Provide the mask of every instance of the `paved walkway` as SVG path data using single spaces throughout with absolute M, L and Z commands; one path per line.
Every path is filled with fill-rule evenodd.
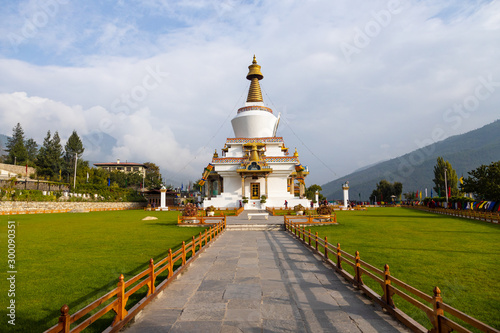
M 147 306 L 133 324 L 127 328 L 126 333 L 143 332 L 409 332 L 405 328 L 348 285 L 320 260 L 295 239 L 283 231 L 226 231 L 195 260 L 179 278 L 171 283 L 157 299 Z

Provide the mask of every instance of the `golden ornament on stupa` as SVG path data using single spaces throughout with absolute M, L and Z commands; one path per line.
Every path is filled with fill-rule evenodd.
M 261 72 L 261 66 L 257 64 L 256 58 L 254 54 L 252 63 L 249 67 L 249 72 L 246 77 L 251 83 L 247 99 L 247 102 L 263 102 L 263 100 L 259 80 L 263 79 L 263 75 Z

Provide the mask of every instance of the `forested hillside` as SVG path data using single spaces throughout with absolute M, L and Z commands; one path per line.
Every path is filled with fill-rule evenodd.
M 414 191 L 425 191 L 426 187 L 430 196 L 430 190 L 434 185 L 432 180 L 434 177 L 433 168 L 439 155 L 449 161 L 459 177 L 463 175 L 467 177 L 467 172 L 483 164 L 489 164 L 494 161 L 500 160 L 500 119 L 483 127 L 461 135 L 454 136 L 444 140 L 414 151 L 410 153 L 375 165 L 361 170 L 322 185 L 323 193 L 329 200 L 342 198 L 342 185 L 345 181 L 349 181 L 350 189 L 350 200 L 357 200 L 361 197 L 362 201 L 367 199 L 380 180 L 385 179 L 391 182 L 398 181 L 403 183 L 403 193 Z

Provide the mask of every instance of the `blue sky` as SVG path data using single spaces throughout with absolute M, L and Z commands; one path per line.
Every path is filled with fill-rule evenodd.
M 302 163 L 310 167 L 309 183 L 323 184 L 363 166 L 407 153 L 425 144 L 480 127 L 499 118 L 500 92 L 500 1 L 278 1 L 159 1 L 90 1 L 41 0 L 37 1 L 0 1 L 0 133 L 9 135 L 18 121 L 28 135 L 41 143 L 47 131 L 58 131 L 65 140 L 75 128 L 89 143 L 84 158 L 94 161 L 111 161 L 117 159 L 140 162 L 151 161 L 160 165 L 167 182 L 177 184 L 198 179 L 214 150 L 223 147 L 226 138 L 233 136 L 230 120 L 244 101 L 248 87 L 245 77 L 254 53 L 262 67 L 264 102 L 283 117 L 278 132 L 292 150 L 297 147 Z M 114 137 L 112 149 L 104 149 L 106 137 Z

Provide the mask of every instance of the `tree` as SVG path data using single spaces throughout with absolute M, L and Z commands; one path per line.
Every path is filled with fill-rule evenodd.
M 83 162 L 81 158 L 85 149 L 81 140 L 76 131 L 74 130 L 66 143 L 64 148 L 65 152 L 64 157 L 64 173 L 69 175 L 73 174 L 75 162 L 75 156 L 78 156 L 78 167 Z
M 494 201 L 500 201 L 500 161 L 494 162 L 489 165 L 483 165 L 467 173 L 471 176 L 464 179 L 464 183 L 462 186 L 462 191 L 467 192 L 474 193 L 474 195 L 480 199 Z
M 310 186 L 305 190 L 305 194 L 308 200 L 315 200 L 315 193 L 318 192 L 322 191 L 322 187 L 316 184 L 314 184 Z M 320 193 L 318 197 L 318 200 L 321 201 L 325 200 L 325 197 Z
M 396 200 L 401 196 L 403 187 L 402 183 L 398 182 L 391 183 L 384 179 L 377 184 L 375 189 L 370 196 L 370 201 L 375 201 L 375 200 L 388 202 L 392 202 L 392 196 L 396 196 Z
M 433 181 L 435 184 L 434 190 L 442 197 L 446 196 L 445 190 L 447 191 L 445 184 L 445 168 L 446 170 L 446 176 L 447 184 L 448 188 L 451 188 L 451 196 L 456 196 L 460 193 L 457 187 L 458 182 L 458 178 L 456 172 L 448 161 L 444 161 L 443 157 L 437 157 L 437 163 L 434 167 L 434 177 Z
M 38 174 L 42 176 L 46 176 L 54 180 L 60 180 L 59 174 L 61 171 L 63 164 L 63 150 L 62 146 L 60 142 L 60 138 L 57 131 L 54 134 L 52 138 L 49 130 L 42 146 L 39 150 L 37 158 L 37 170 Z
M 162 178 L 160 172 L 160 168 L 155 164 L 151 162 L 147 162 L 143 164 L 147 167 L 146 171 L 145 182 L 145 187 L 148 188 L 160 188 L 162 183 Z
M 28 160 L 27 164 L 34 167 L 38 152 L 38 145 L 34 139 L 30 138 L 25 142 L 25 146 L 27 151 L 27 160 Z
M 6 146 L 8 154 L 6 158 L 6 163 L 10 164 L 14 164 L 21 165 L 27 162 L 28 157 L 28 153 L 25 146 L 24 132 L 19 122 L 13 129 L 13 133 L 12 138 L 8 138 Z

